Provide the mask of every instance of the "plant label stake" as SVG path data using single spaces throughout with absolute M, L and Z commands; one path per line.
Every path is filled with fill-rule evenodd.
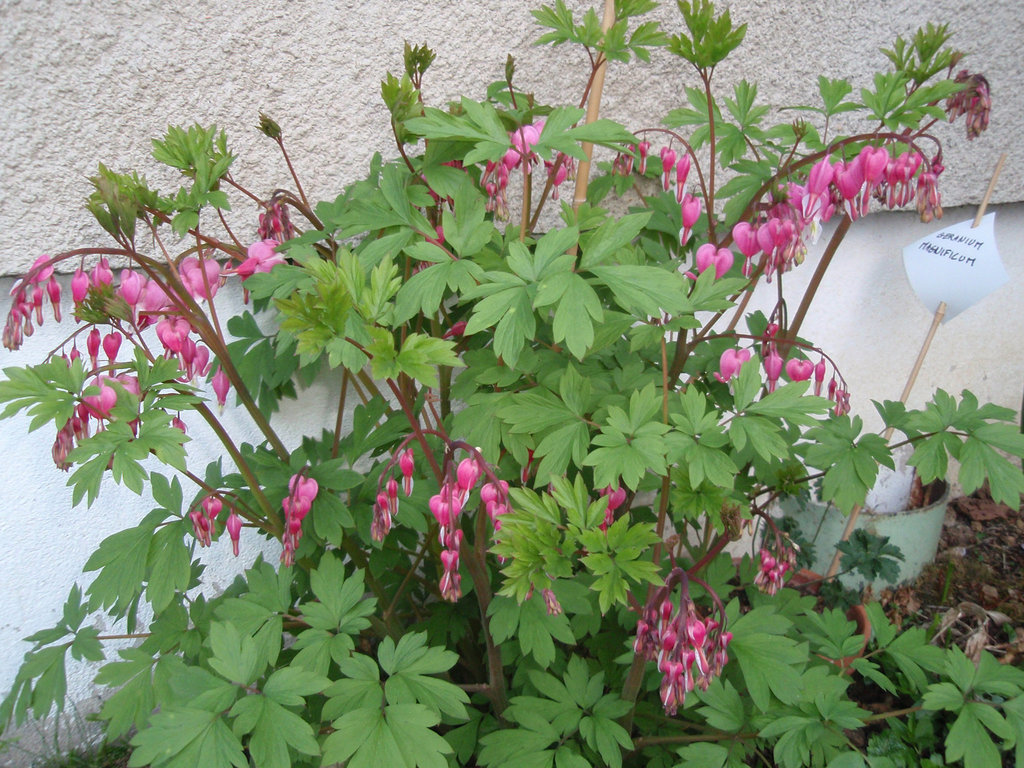
M 995 213 L 990 213 L 973 222 L 964 221 L 926 236 L 904 248 L 903 255 L 907 276 L 917 296 L 928 309 L 935 313 L 940 304 L 946 304 L 946 321 L 978 302 L 990 293 L 1007 282 L 1008 277 L 997 251 L 994 232 Z
M 905 247 L 903 251 L 905 269 L 912 287 L 923 304 L 934 312 L 933 320 L 900 398 L 901 403 L 906 403 L 939 325 L 975 304 L 1007 281 L 1008 277 L 997 250 L 994 232 L 994 214 L 984 214 L 1006 157 L 1005 152 L 998 161 L 984 197 L 973 222 L 964 221 L 928 235 Z M 840 540 L 847 541 L 852 533 L 862 510 L 858 504 L 852 509 Z M 841 554 L 837 549 L 825 578 L 830 579 L 838 572 Z M 882 434 L 887 443 L 894 428 L 890 427 Z

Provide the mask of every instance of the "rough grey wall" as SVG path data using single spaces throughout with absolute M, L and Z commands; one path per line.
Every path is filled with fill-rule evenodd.
M 104 236 L 78 203 L 92 190 L 86 179 L 101 161 L 116 170 L 139 169 L 159 188 L 168 189 L 174 177 L 151 170 L 148 139 L 161 134 L 168 124 L 215 123 L 227 130 L 238 157 L 234 175 L 261 195 L 289 180 L 272 144 L 253 129 L 259 110 L 265 110 L 283 125 L 291 153 L 312 198 L 329 198 L 364 169 L 371 151 L 393 152 L 378 83 L 387 70 L 400 71 L 403 40 L 429 43 L 438 53 L 423 92 L 434 105 L 463 93 L 479 98 L 488 82 L 500 79 L 507 51 L 519 60 L 518 84 L 546 101 L 576 101 L 585 80 L 585 57 L 577 48 L 532 48 L 539 31 L 528 12 L 536 4 L 519 0 L 463 0 L 451 3 L 420 0 L 162 0 L 4 0 L 0 5 L 0 128 L 5 146 L 0 158 L 0 274 L 18 274 L 39 255 L 102 241 Z M 1014 0 L 987 3 L 895 0 L 876 3 L 734 0 L 730 5 L 734 20 L 750 23 L 740 57 L 720 67 L 715 77 L 725 84 L 743 77 L 760 82 L 762 98 L 777 106 L 813 98 L 817 74 L 851 77 L 858 88 L 885 60 L 877 49 L 929 20 L 949 21 L 957 33 L 954 42 L 972 55 L 966 64 L 989 75 L 996 103 L 990 131 L 968 149 L 960 125 L 947 145 L 943 192 L 948 205 L 978 202 L 1000 151 L 1012 146 L 1012 133 L 1024 115 L 1024 99 L 1018 86 L 1024 79 L 1024 23 Z M 684 85 L 696 78 L 668 54 L 657 54 L 650 65 L 611 67 L 603 111 L 633 127 L 651 126 L 681 101 Z M 996 203 L 1023 199 L 1024 173 L 1012 157 L 994 196 Z M 673 1 L 656 12 L 671 31 L 682 23 Z M 571 9 L 602 8 L 600 0 L 567 0 Z

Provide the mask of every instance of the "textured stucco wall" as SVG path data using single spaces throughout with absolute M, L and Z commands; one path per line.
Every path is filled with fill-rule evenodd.
M 461 93 L 480 97 L 487 82 L 500 78 L 507 51 L 517 56 L 519 85 L 546 101 L 576 100 L 585 76 L 578 51 L 530 47 L 537 33 L 526 2 L 499 0 L 460 2 L 301 0 L 60 2 L 0 1 L 0 165 L 0 274 L 18 274 L 40 254 L 103 241 L 101 232 L 78 204 L 91 190 L 86 179 L 101 161 L 116 170 L 140 169 L 156 187 L 168 188 L 174 179 L 148 163 L 149 140 L 173 123 L 215 123 L 227 129 L 238 158 L 234 176 L 262 195 L 289 180 L 272 144 L 252 128 L 261 109 L 282 123 L 290 151 L 311 198 L 334 197 L 342 184 L 364 171 L 371 151 L 392 152 L 386 114 L 377 90 L 385 70 L 400 70 L 403 39 L 431 44 L 438 56 L 425 84 L 425 98 L 436 105 Z M 971 68 L 989 74 L 996 102 L 991 130 L 968 147 L 960 126 L 944 131 L 948 172 L 942 181 L 946 205 L 977 203 L 1000 150 L 1015 151 L 1011 134 L 1024 114 L 1023 27 L 1016 3 L 911 2 L 857 3 L 733 1 L 733 18 L 751 23 L 741 58 L 720 68 L 716 76 L 726 83 L 744 77 L 761 82 L 761 95 L 776 106 L 813 97 L 816 75 L 850 76 L 858 87 L 884 60 L 876 49 L 927 20 L 951 20 Z M 0 425 L 0 453 L 6 461 L 0 484 L 0 537 L 8 545 L 0 593 L 0 692 L 8 689 L 24 647 L 18 639 L 53 622 L 72 581 L 98 541 L 139 517 L 138 501 L 129 493 L 115 492 L 91 510 L 69 508 L 70 493 L 50 461 L 50 434 L 26 439 L 24 419 Z M 875 215 L 855 226 L 823 288 L 830 295 L 809 317 L 804 332 L 833 351 L 851 382 L 855 409 L 870 417 L 869 398 L 896 398 L 929 324 L 928 313 L 917 303 L 903 275 L 900 250 L 930 229 L 971 217 L 973 208 L 951 209 L 942 223 L 923 228 L 912 215 Z M 1012 282 L 981 304 L 942 327 L 911 401 L 919 402 L 936 387 L 973 389 L 983 398 L 1017 409 L 1024 375 L 1019 336 L 1024 320 L 1018 289 L 1024 279 L 1024 205 L 1006 205 L 999 208 L 997 235 Z M 604 100 L 604 113 L 635 127 L 654 125 L 695 78 L 667 55 L 657 55 L 650 65 L 611 68 Z M 297 434 L 328 417 L 326 404 L 310 393 L 277 421 Z M 993 199 L 1004 204 L 1024 199 L 1024 171 L 1012 155 Z M 3 365 L 37 359 L 60 340 L 51 321 L 17 358 L 3 357 Z M 189 447 L 200 468 L 216 449 L 199 439 Z M 244 206 L 235 212 L 241 232 L 252 232 L 255 210 Z M 75 699 L 88 695 L 90 674 L 82 670 L 71 687 Z M 674 2 L 658 13 L 676 29 Z M 807 265 L 789 278 L 794 287 L 811 273 Z M 571 0 L 567 5 L 578 10 L 600 4 Z M 230 571 L 219 571 L 216 581 L 230 580 Z
M 94 238 L 97 228 L 77 203 L 91 191 L 86 180 L 101 162 L 116 170 L 140 169 L 156 187 L 168 188 L 173 177 L 149 170 L 149 139 L 162 133 L 169 123 L 215 123 L 227 130 L 239 158 L 234 175 L 261 195 L 288 181 L 271 143 L 252 129 L 261 109 L 281 122 L 297 166 L 313 198 L 334 197 L 342 183 L 363 170 L 371 150 L 393 153 L 378 84 L 387 70 L 400 71 L 403 40 L 429 43 L 438 53 L 423 90 L 426 101 L 439 105 L 461 93 L 481 97 L 487 83 L 501 78 L 507 51 L 519 61 L 518 85 L 546 101 L 576 101 L 584 83 L 584 54 L 568 47 L 531 47 L 539 32 L 523 0 L 464 0 L 460 2 L 321 0 L 210 2 L 206 0 L 53 1 L 9 0 L 0 4 L 0 123 L 5 147 L 0 159 L 0 274 L 22 271 L 40 253 L 74 248 Z M 995 100 L 991 131 L 973 144 L 969 157 L 960 125 L 946 144 L 947 172 L 942 184 L 948 205 L 977 202 L 999 151 L 1013 147 L 1013 133 L 1024 113 L 1024 95 L 1018 86 L 1024 79 L 1024 26 L 1017 2 L 889 1 L 883 3 L 735 0 L 730 5 L 734 20 L 749 22 L 747 38 L 736 59 L 720 66 L 715 76 L 725 85 L 743 77 L 760 82 L 762 99 L 777 106 L 814 98 L 816 76 L 850 77 L 858 89 L 885 60 L 877 49 L 929 20 L 951 21 L 955 44 L 971 54 L 966 66 L 989 75 Z M 633 127 L 652 126 L 683 98 L 683 85 L 696 83 L 694 75 L 668 54 L 658 52 L 650 65 L 611 66 L 603 111 Z M 994 201 L 1024 200 L 1024 171 L 1012 156 Z M 657 11 L 669 31 L 680 27 L 674 2 Z M 576 12 L 602 5 L 596 0 L 569 0 Z

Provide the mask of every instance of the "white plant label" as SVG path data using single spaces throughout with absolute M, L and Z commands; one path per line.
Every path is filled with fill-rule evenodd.
M 947 307 L 943 323 L 979 301 L 1006 282 L 1008 277 L 997 250 L 994 231 L 995 212 L 984 216 L 978 227 L 972 228 L 973 220 L 967 220 L 926 236 L 903 248 L 904 265 L 909 280 L 917 296 L 932 313 L 936 312 L 940 303 L 945 302 Z

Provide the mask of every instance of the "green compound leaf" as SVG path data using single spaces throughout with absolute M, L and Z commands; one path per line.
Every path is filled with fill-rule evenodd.
M 287 709 L 268 695 L 251 695 L 239 699 L 231 709 L 230 715 L 234 716 L 233 731 L 238 736 L 252 733 L 246 746 L 256 765 L 272 768 L 289 768 L 293 764 L 289 749 L 305 755 L 316 756 L 320 754 L 320 748 L 310 724 L 297 714 Z
M 131 741 L 134 750 L 128 764 L 132 768 L 151 766 L 155 768 L 194 768 L 198 766 L 213 768 L 247 768 L 249 762 L 243 753 L 241 743 L 224 721 L 220 714 L 192 708 L 168 708 L 151 716 L 149 727 L 137 734 Z
M 430 676 L 447 672 L 458 660 L 457 654 L 444 648 L 427 646 L 427 633 L 404 634 L 396 646 L 390 637 L 383 640 L 378 651 L 378 656 L 382 669 L 389 675 L 384 690 L 388 702 L 392 704 L 418 703 L 423 704 L 440 713 L 462 720 L 469 719 L 465 706 L 469 701 L 467 694 L 457 686 L 445 680 Z
M 226 622 L 213 622 L 210 626 L 209 642 L 212 653 L 209 663 L 210 667 L 228 681 L 241 686 L 248 686 L 261 674 L 267 663 L 267 658 L 260 659 L 255 642 L 251 636 L 241 634 L 234 625 Z
M 382 707 L 357 709 L 347 713 L 333 722 L 335 730 L 323 743 L 323 761 L 324 765 L 345 762 L 346 768 L 378 768 L 383 765 L 392 768 L 448 768 L 447 754 L 452 753 L 452 747 L 432 729 L 440 719 L 429 708 L 416 704 L 399 704 Z

